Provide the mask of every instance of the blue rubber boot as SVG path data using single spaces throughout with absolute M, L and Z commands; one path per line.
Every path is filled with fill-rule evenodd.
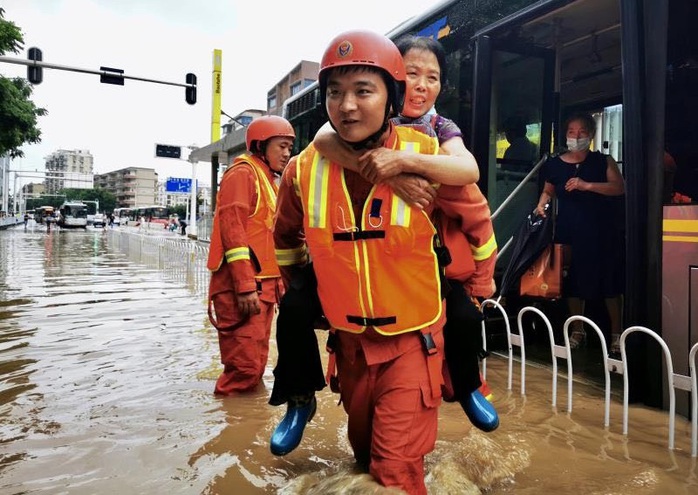
M 279 424 L 274 431 L 271 437 L 270 446 L 272 454 L 279 456 L 285 455 L 291 452 L 300 444 L 306 424 L 312 419 L 316 411 L 317 403 L 314 394 L 310 401 L 306 402 L 302 405 L 297 405 L 293 402 L 289 401 L 287 406 L 288 408 L 286 413 Z
M 484 432 L 490 432 L 495 430 L 499 425 L 499 420 L 498 415 L 494 407 L 479 390 L 474 390 L 465 400 L 459 401 L 465 413 L 473 425 Z

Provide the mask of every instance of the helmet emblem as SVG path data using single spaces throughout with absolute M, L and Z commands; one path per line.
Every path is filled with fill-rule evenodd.
M 353 50 L 353 46 L 350 42 L 345 40 L 338 45 L 337 52 L 338 56 L 342 58 L 347 56 L 351 54 Z

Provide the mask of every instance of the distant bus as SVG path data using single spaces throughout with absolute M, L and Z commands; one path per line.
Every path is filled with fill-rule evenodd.
M 86 229 L 87 225 L 87 205 L 78 201 L 66 201 L 60 206 L 57 224 L 63 228 L 81 228 Z
M 130 222 L 135 221 L 137 213 L 136 209 L 123 207 L 121 208 L 116 208 L 113 210 L 114 224 L 117 225 L 126 225 Z
M 49 219 L 53 217 L 54 211 L 54 206 L 42 206 L 35 209 L 35 214 L 34 218 L 37 223 L 45 223 Z
M 164 225 L 168 225 L 171 212 L 168 207 L 155 205 L 157 206 L 138 207 L 136 215 L 138 220 L 142 217 L 149 223 L 159 223 Z

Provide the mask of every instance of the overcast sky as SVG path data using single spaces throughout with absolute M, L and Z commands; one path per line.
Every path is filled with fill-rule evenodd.
M 212 61 L 213 49 L 222 49 L 222 109 L 231 116 L 250 108 L 266 109 L 266 93 L 302 59 L 319 62 L 324 48 L 335 35 L 345 30 L 361 28 L 386 33 L 402 22 L 432 6 L 438 0 L 295 0 L 207 0 L 200 2 L 185 0 L 2 0 L 6 20 L 11 20 L 21 28 L 25 41 L 24 50 L 17 55 L 8 53 L 4 56 L 26 58 L 29 47 L 41 48 L 44 62 L 96 70 L 101 66 L 123 69 L 127 75 L 184 83 L 186 72 L 196 73 L 198 80 L 198 103 L 192 107 L 185 102 L 184 88 L 129 80 L 123 87 L 99 83 L 99 76 L 44 68 L 43 82 L 35 87 L 33 101 L 48 110 L 48 115 L 39 119 L 43 143 L 24 147 L 25 158 L 12 161 L 11 168 L 29 171 L 44 170 L 44 157 L 58 149 L 87 149 L 94 155 L 96 174 L 133 166 L 154 168 L 162 180 L 168 177 L 189 177 L 192 169 L 188 162 L 154 157 L 155 143 L 204 146 L 210 142 Z M 0 75 L 26 77 L 26 66 L 0 63 Z M 210 183 L 208 165 L 201 163 L 197 175 L 202 182 Z M 21 184 L 42 180 L 20 177 Z

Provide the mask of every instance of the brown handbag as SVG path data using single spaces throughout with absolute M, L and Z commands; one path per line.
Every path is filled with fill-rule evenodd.
M 565 271 L 568 264 L 569 253 L 568 246 L 553 243 L 548 245 L 537 259 L 526 271 L 521 277 L 520 282 L 520 295 L 525 296 L 538 297 L 548 299 L 559 299 L 562 295 L 562 287 Z

